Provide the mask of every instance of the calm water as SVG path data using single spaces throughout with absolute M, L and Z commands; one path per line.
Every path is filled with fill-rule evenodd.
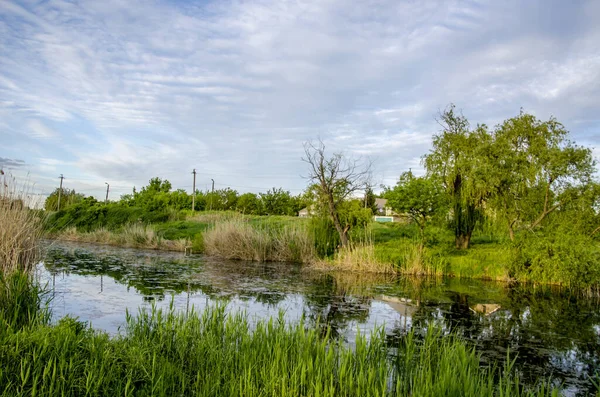
M 38 277 L 53 290 L 52 308 L 55 318 L 70 315 L 91 323 L 94 327 L 115 334 L 124 321 L 126 309 L 135 313 L 138 309 L 151 306 L 168 307 L 172 299 L 178 310 L 201 309 L 218 301 L 225 303 L 230 311 L 244 310 L 253 321 L 283 313 L 288 321 L 296 321 L 303 316 L 312 322 L 318 319 L 331 327 L 334 335 L 351 343 L 357 332 L 367 333 L 376 326 L 384 327 L 391 344 L 412 327 L 422 329 L 432 321 L 471 340 L 482 354 L 483 364 L 505 362 L 508 352 L 527 383 L 542 377 L 550 377 L 557 383 L 562 383 L 568 394 L 584 394 L 595 390 L 592 383 L 600 369 L 600 299 L 587 298 L 576 292 L 546 287 L 537 288 L 512 286 L 502 283 L 448 279 L 418 279 L 352 274 L 328 274 L 308 272 L 296 265 L 251 263 L 177 254 L 63 243 L 51 243 L 45 262 L 39 266 Z

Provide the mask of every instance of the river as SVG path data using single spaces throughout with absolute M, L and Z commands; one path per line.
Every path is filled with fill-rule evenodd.
M 333 335 L 351 344 L 357 332 L 368 335 L 375 327 L 383 327 L 391 344 L 413 327 L 417 332 L 436 322 L 448 332 L 456 332 L 473 343 L 481 354 L 483 365 L 504 365 L 508 355 L 527 384 L 543 377 L 563 386 L 567 395 L 584 395 L 595 390 L 600 370 L 600 298 L 559 287 L 510 285 L 505 283 L 447 278 L 413 278 L 363 274 L 310 272 L 294 264 L 229 261 L 210 257 L 79 244 L 53 242 L 47 246 L 45 259 L 38 267 L 37 278 L 50 289 L 53 317 L 74 316 L 112 334 L 118 333 L 125 320 L 126 310 L 133 313 L 153 305 L 168 308 L 171 303 L 180 311 L 201 310 L 208 305 L 226 304 L 228 311 L 246 311 L 251 321 L 281 315 L 293 322 L 303 317 L 309 322 L 329 326 Z

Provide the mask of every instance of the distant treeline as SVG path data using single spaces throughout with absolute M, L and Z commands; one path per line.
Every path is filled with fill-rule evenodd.
M 247 193 L 241 194 L 230 188 L 220 189 L 210 192 L 197 191 L 195 198 L 189 193 L 181 189 L 173 190 L 170 182 L 157 177 L 150 180 L 148 185 L 123 196 L 117 201 L 103 202 L 66 188 L 61 189 L 61 210 L 51 215 L 49 221 L 52 229 L 60 230 L 65 227 L 74 226 L 82 230 L 91 230 L 97 227 L 115 228 L 133 222 L 155 223 L 178 219 L 185 216 L 181 213 L 190 212 L 194 201 L 194 211 L 234 211 L 249 215 L 279 215 L 296 216 L 300 210 L 308 205 L 309 199 L 304 195 L 295 196 L 280 188 L 274 188 L 264 193 Z M 58 188 L 46 199 L 44 208 L 48 211 L 56 211 L 58 204 Z

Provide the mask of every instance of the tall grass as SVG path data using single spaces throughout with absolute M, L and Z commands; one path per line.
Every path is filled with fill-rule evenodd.
M 37 284 L 32 281 L 30 274 L 25 273 L 20 270 L 7 273 L 0 272 L 0 328 L 6 329 L 9 328 L 19 329 L 34 324 L 44 324 L 49 320 L 50 312 L 46 310 L 47 296 L 46 291 Z
M 211 255 L 229 259 L 236 259 L 256 261 L 311 262 L 314 258 L 314 244 L 304 225 L 286 225 L 278 227 L 269 224 L 257 225 L 252 225 L 242 217 L 237 217 L 216 223 L 203 234 L 203 242 L 205 253 Z
M 0 396 L 118 396 L 387 396 L 440 396 L 549 395 L 553 392 L 544 385 L 528 390 L 521 386 L 517 377 L 509 370 L 481 369 L 477 354 L 460 340 L 442 335 L 439 329 L 431 326 L 423 337 L 412 332 L 399 343 L 390 345 L 381 329 L 368 338 L 360 334 L 350 347 L 301 322 L 293 325 L 286 324 L 281 317 L 251 325 L 243 314 L 227 315 L 222 306 L 187 315 L 166 311 L 154 310 L 129 317 L 121 335 L 111 338 L 103 333 L 95 332 L 73 319 L 65 318 L 55 326 L 39 326 L 17 330 L 9 328 L 0 329 Z
M 191 239 L 183 238 L 172 240 L 166 240 L 160 237 L 151 225 L 138 224 L 137 223 L 124 225 L 121 229 L 114 231 L 102 228 L 87 232 L 80 231 L 75 227 L 69 227 L 57 234 L 52 235 L 57 239 L 69 241 L 93 243 L 136 248 L 177 251 L 183 252 L 192 245 Z
M 358 272 L 379 273 L 386 273 L 393 274 L 398 273 L 398 268 L 389 262 L 380 260 L 376 254 L 374 244 L 355 244 L 348 248 L 344 248 L 340 249 L 334 254 L 332 258 L 321 259 L 313 263 L 312 268 L 319 270 L 334 270 Z
M 9 175 L 1 175 L 0 180 L 0 270 L 4 273 L 11 273 L 15 271 L 30 272 L 39 258 L 38 241 L 43 231 L 39 213 L 28 208 L 35 205 L 28 183 L 18 183 L 15 178 Z

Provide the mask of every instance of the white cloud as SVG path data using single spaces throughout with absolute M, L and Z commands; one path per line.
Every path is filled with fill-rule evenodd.
M 51 128 L 47 127 L 44 123 L 39 120 L 32 120 L 28 122 L 28 134 L 34 138 L 43 139 L 47 139 L 52 138 L 56 136 L 56 134 Z
M 302 141 L 321 136 L 332 149 L 377 157 L 377 168 L 387 181 L 409 168 L 419 167 L 419 157 L 428 150 L 430 138 L 439 128 L 433 117 L 450 102 L 456 103 L 471 120 L 492 125 L 519 112 L 521 106 L 543 118 L 554 115 L 573 131 L 576 139 L 592 143 L 600 140 L 597 106 L 600 101 L 600 29 L 594 18 L 599 10 L 598 2 L 584 1 L 576 5 L 538 0 L 529 2 L 389 1 L 342 2 L 337 0 L 296 2 L 267 0 L 196 3 L 97 1 L 9 2 L 0 2 L 0 137 L 14 153 L 27 149 L 30 157 L 45 158 L 63 156 L 69 164 L 47 164 L 27 158 L 47 172 L 82 172 L 98 183 L 108 179 L 124 185 L 139 185 L 155 174 L 171 179 L 176 187 L 189 185 L 190 168 L 205 168 L 233 186 L 270 187 L 275 184 L 296 190 L 303 187 Z M 257 179 L 249 185 L 252 175 L 277 175 L 282 177 Z

